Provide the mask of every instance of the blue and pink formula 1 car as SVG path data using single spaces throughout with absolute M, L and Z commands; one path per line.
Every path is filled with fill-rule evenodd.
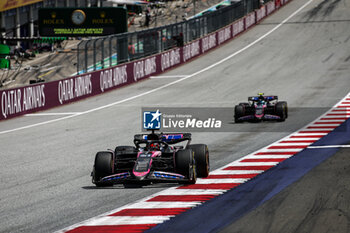
M 271 120 L 284 121 L 288 116 L 288 111 L 287 102 L 283 101 L 278 101 L 278 96 L 266 96 L 265 97 L 263 93 L 259 93 L 258 96 L 254 96 L 248 97 L 248 103 L 241 103 L 235 106 L 235 110 L 234 117 L 235 123 L 240 123 L 246 121 L 258 122 L 265 120 Z
M 135 146 L 117 146 L 114 151 L 106 151 L 98 152 L 95 157 L 95 161 L 92 173 L 92 182 L 97 186 L 111 186 L 115 184 L 124 184 L 125 187 L 130 184 L 145 185 L 152 183 L 167 182 L 194 184 L 197 177 L 207 177 L 209 174 L 209 153 L 207 145 L 203 144 L 190 144 L 191 138 L 191 134 L 187 133 L 181 134 L 158 134 L 153 131 L 149 134 L 138 134 L 134 136 L 134 142 Z M 186 145 L 174 145 L 182 142 Z

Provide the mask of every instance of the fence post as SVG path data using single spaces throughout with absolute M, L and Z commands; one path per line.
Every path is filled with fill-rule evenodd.
M 107 38 L 104 38 L 103 40 L 102 38 L 101 45 L 101 69 L 104 69 L 104 58 L 105 60 L 104 51 L 104 46 L 105 40 Z
M 118 64 L 120 64 L 128 60 L 127 38 L 124 36 L 122 36 L 117 38 L 117 56 Z
M 112 67 L 112 37 L 108 37 L 109 41 L 108 39 L 109 43 L 109 67 Z
M 84 71 L 87 72 L 88 72 L 88 45 L 91 41 L 92 40 L 88 40 L 85 44 L 85 64 Z
M 96 71 L 96 43 L 98 40 L 99 39 L 94 39 L 93 46 L 93 70 Z
M 80 51 L 80 45 L 82 42 L 83 41 L 79 42 L 78 46 L 77 47 L 77 64 L 76 62 L 77 69 L 77 75 L 79 75 L 79 68 L 80 64 L 79 66 L 80 62 L 81 58 L 80 60 L 80 54 L 79 49 Z

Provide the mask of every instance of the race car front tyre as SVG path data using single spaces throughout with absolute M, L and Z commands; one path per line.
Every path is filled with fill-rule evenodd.
M 236 105 L 235 108 L 235 113 L 234 115 L 235 123 L 240 123 L 244 121 L 238 119 L 243 116 L 244 116 L 244 107 L 241 105 Z
M 209 158 L 209 153 L 207 145 L 203 144 L 194 144 L 188 146 L 187 149 L 192 149 L 192 150 L 194 153 L 195 162 L 196 167 L 197 177 L 207 177 L 209 174 L 210 167 Z
M 184 182 L 180 182 L 178 183 L 195 184 L 196 182 L 196 168 L 194 156 L 194 152 L 190 149 L 186 149 L 184 150 L 180 150 L 176 153 L 175 158 L 176 171 L 180 174 L 184 175 L 188 180 L 189 181 Z
M 286 119 L 288 115 L 287 104 L 284 102 L 278 102 L 276 105 L 276 115 L 280 117 L 281 118 L 277 121 L 285 121 L 285 119 Z
M 98 152 L 95 157 L 95 162 L 92 175 L 93 177 L 93 183 L 97 186 L 101 187 L 102 186 L 112 186 L 113 184 L 114 183 L 105 182 L 101 182 L 101 178 L 108 176 L 113 174 L 113 153 L 106 151 L 102 152 Z

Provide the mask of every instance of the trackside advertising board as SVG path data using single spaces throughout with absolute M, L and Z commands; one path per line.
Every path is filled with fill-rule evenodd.
M 181 47 L 176 47 L 163 53 L 148 57 L 143 59 L 109 68 L 71 77 L 61 80 L 37 84 L 14 89 L 0 90 L 0 107 L 1 109 L 0 120 L 9 119 L 18 116 L 39 111 L 66 104 L 106 92 L 123 86 L 128 85 L 158 74 L 187 62 L 207 52 L 232 39 L 250 27 L 258 22 L 263 18 L 274 11 L 277 7 L 268 6 L 276 2 L 272 1 L 266 5 L 252 13 L 215 32 Z M 277 1 L 282 5 L 288 1 Z
M 126 9 L 119 7 L 99 7 L 77 8 L 70 8 L 39 8 L 39 17 L 38 21 L 39 27 L 39 34 L 42 36 L 67 36 L 71 37 L 92 36 L 102 36 L 127 32 L 127 14 Z

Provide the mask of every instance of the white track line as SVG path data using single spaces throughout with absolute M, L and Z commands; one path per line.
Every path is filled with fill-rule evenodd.
M 210 175 L 227 175 L 250 174 L 258 174 L 264 172 L 260 170 L 222 170 L 224 167 L 221 168 L 210 172 Z
M 81 114 L 78 112 L 64 112 L 60 113 L 36 113 L 23 115 L 26 116 L 52 116 L 67 115 L 72 115 Z
M 212 184 L 229 183 L 245 183 L 248 179 L 249 181 L 249 178 L 239 179 L 233 179 L 227 178 L 229 179 L 198 179 L 196 183 L 197 184 Z
M 157 194 L 162 195 L 202 195 L 217 195 L 221 194 L 225 191 L 216 189 L 215 190 L 205 189 L 176 189 L 179 187 L 174 187 L 176 188 L 170 188 L 162 191 Z M 224 181 L 223 183 L 225 183 Z
M 248 45 L 232 54 L 225 58 L 205 68 L 185 77 L 159 87 L 143 93 L 112 103 L 77 114 L 64 117 L 39 123 L 21 127 L 4 131 L 0 131 L 0 135 L 26 129 L 35 127 L 52 123 L 68 119 L 100 110 L 116 105 L 139 98 L 152 93 L 157 92 L 162 89 L 166 88 L 180 82 L 198 75 L 219 65 L 236 56 L 258 43 L 283 25 L 290 19 L 297 14 L 314 0 L 310 0 L 307 2 L 297 10 L 272 29 L 262 36 Z
M 85 226 L 97 226 L 118 225 L 125 225 L 146 224 L 159 224 L 167 220 L 169 220 L 172 215 L 168 216 L 119 216 L 118 217 L 112 216 L 106 216 L 95 219 L 89 222 L 87 222 Z
M 285 158 L 286 159 L 291 157 L 294 155 L 249 155 L 244 158 L 246 159 L 281 159 Z M 210 174 L 212 174 L 211 172 Z
M 188 76 L 189 75 L 171 75 L 167 76 L 150 76 L 151 79 L 161 79 L 176 78 L 184 78 Z
M 124 207 L 119 209 L 140 209 L 159 208 L 193 208 L 203 203 L 200 202 L 137 202 L 132 204 L 127 206 L 128 207 L 122 206 Z M 113 212 L 110 213 L 119 212 L 116 210 Z M 223 190 L 218 190 L 221 191 Z

